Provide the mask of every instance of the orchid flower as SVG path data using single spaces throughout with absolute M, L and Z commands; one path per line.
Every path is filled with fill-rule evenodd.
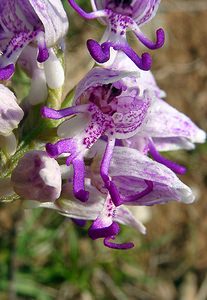
M 88 49 L 92 57 L 99 63 L 106 63 L 110 58 L 110 50 L 111 48 L 117 51 L 123 51 L 140 69 L 149 70 L 151 66 L 151 58 L 149 54 L 145 52 L 140 58 L 136 53 L 129 45 L 126 38 L 126 31 L 131 30 L 143 45 L 152 50 L 162 47 L 164 43 L 164 33 L 163 29 L 159 28 L 156 33 L 156 41 L 152 42 L 144 35 L 140 29 L 140 26 L 151 20 L 155 15 L 160 3 L 160 0 L 91 0 L 92 5 L 94 12 L 88 13 L 83 10 L 76 4 L 75 0 L 67 0 L 81 17 L 88 19 L 100 18 L 101 20 L 107 27 L 106 31 L 103 37 L 103 42 L 100 44 L 91 38 L 87 42 Z
M 67 217 L 80 220 L 94 220 L 88 231 L 90 237 L 95 240 L 103 237 L 105 246 L 115 249 L 128 249 L 134 246 L 132 242 L 124 243 L 120 243 L 109 241 L 116 238 L 120 230 L 119 223 L 131 226 L 135 228 L 143 234 L 147 231 L 140 221 L 136 220 L 132 213 L 125 204 L 130 205 L 130 207 L 145 206 L 163 203 L 174 200 L 186 203 L 190 203 L 194 201 L 194 197 L 190 188 L 183 184 L 171 170 L 161 164 L 154 161 L 145 155 L 134 149 L 116 146 L 111 160 L 110 175 L 113 180 L 116 184 L 122 197 L 122 203 L 118 206 L 114 205 L 109 192 L 107 190 L 98 172 L 98 167 L 101 163 L 100 156 L 100 152 L 95 156 L 92 163 L 87 168 L 87 172 L 85 183 L 90 196 L 87 203 L 81 202 L 74 198 L 72 185 L 71 171 L 69 174 L 68 182 L 64 187 L 60 198 L 53 202 L 46 202 L 34 205 L 38 207 L 45 207 L 57 210 L 61 214 Z M 153 188 L 150 193 L 144 195 L 143 192 L 147 181 L 152 182 Z M 137 195 L 141 196 L 139 199 Z
M 110 238 L 114 240 L 119 231 L 118 225 L 115 219 L 120 211 L 120 209 L 125 207 L 124 203 L 133 207 L 142 205 L 147 206 L 164 203 L 174 200 L 186 203 L 192 203 L 194 200 L 194 196 L 190 188 L 181 182 L 175 174 L 167 167 L 154 161 L 145 155 L 134 149 L 116 146 L 113 153 L 110 169 L 110 175 L 118 190 L 121 196 L 119 206 L 114 205 L 109 193 L 107 191 L 106 193 L 104 205 L 99 214 L 89 229 L 89 236 L 93 239 L 104 238 L 104 245 L 116 249 L 128 249 L 132 247 L 132 243 L 117 244 L 117 243 L 110 242 Z M 93 164 L 91 166 L 91 184 L 96 186 L 96 187 L 100 192 L 101 180 L 98 184 L 98 170 L 94 169 Z M 151 183 L 152 187 L 151 191 L 146 192 L 146 183 Z M 104 188 L 103 182 L 101 187 Z M 104 194 L 104 190 L 102 190 L 102 194 Z
M 139 95 L 142 96 L 147 91 L 152 95 L 154 100 L 151 105 L 150 110 L 147 117 L 144 131 L 140 132 L 128 139 L 122 141 L 123 145 L 137 149 L 146 154 L 149 152 L 155 160 L 164 164 L 178 174 L 182 174 L 186 171 L 185 167 L 177 165 L 177 164 L 166 159 L 159 154 L 159 151 L 169 151 L 183 149 L 190 150 L 195 148 L 195 143 L 204 143 L 206 139 L 206 133 L 195 124 L 184 114 L 178 111 L 161 98 L 167 96 L 165 92 L 159 88 L 151 71 L 145 71 L 139 70 L 139 75 L 136 80 L 139 88 Z M 129 70 L 136 72 L 138 67 L 127 57 L 121 53 L 119 53 L 111 67 L 115 70 L 124 71 Z
M 1 0 L 0 5 L 0 80 L 7 80 L 13 75 L 15 68 L 15 63 L 25 47 L 30 44 L 37 46 L 38 50 L 37 57 L 37 61 L 45 64 L 49 69 L 48 64 L 53 70 L 54 60 L 57 61 L 57 59 L 52 48 L 57 43 L 61 40 L 66 33 L 68 28 L 68 22 L 67 17 L 60 0 Z
M 159 124 L 160 114 L 156 116 L 156 110 L 159 104 L 153 93 L 147 94 L 146 91 L 140 97 L 136 74 L 131 74 L 122 71 L 107 69 L 102 69 L 98 67 L 90 71 L 84 79 L 77 86 L 74 102 L 74 106 L 59 111 L 44 107 L 42 110 L 42 116 L 47 118 L 58 119 L 73 115 L 77 116 L 65 121 L 60 125 L 57 132 L 59 136 L 65 138 L 54 144 L 47 144 L 46 149 L 49 155 L 55 158 L 62 154 L 69 154 L 65 164 L 69 165 L 72 164 L 74 169 L 74 177 L 73 182 L 74 194 L 80 201 L 87 201 L 89 195 L 84 186 L 84 176 L 85 172 L 84 159 L 89 149 L 100 139 L 108 139 L 106 147 L 100 167 L 100 174 L 105 186 L 109 193 L 113 203 L 117 206 L 124 201 L 121 197 L 116 185 L 109 175 L 110 163 L 115 145 L 125 145 L 134 139 L 136 144 L 135 135 L 139 139 L 144 137 L 151 154 L 158 162 L 162 163 L 175 172 L 181 174 L 185 173 L 185 168 L 160 156 L 153 145 L 152 138 L 157 136 L 165 136 L 166 118 L 170 119 L 171 115 L 163 116 L 164 123 L 160 127 L 156 122 L 151 125 L 155 118 Z M 132 196 L 133 202 L 150 193 L 153 189 L 153 185 L 151 181 L 146 180 L 145 185 L 145 189 L 139 194 Z M 180 136 L 177 132 L 182 131 L 182 122 L 180 122 L 174 136 Z M 174 126 L 174 118 L 169 124 L 169 129 L 166 134 L 171 130 L 171 122 Z M 163 102 L 164 109 L 167 104 Z
M 18 127 L 18 125 L 22 119 L 24 115 L 23 111 L 17 103 L 17 100 L 15 96 L 8 88 L 1 84 L 0 85 L 0 147 L 4 149 L 8 154 L 12 155 L 15 153 L 17 144 L 15 134 L 14 136 L 13 130 Z
M 101 194 L 96 188 L 92 186 L 89 178 L 87 178 L 86 183 L 87 188 L 90 192 L 90 196 L 88 202 L 86 203 L 81 202 L 74 198 L 70 191 L 70 184 L 67 184 L 67 187 L 62 194 L 61 198 L 53 202 L 39 202 L 29 201 L 24 204 L 28 207 L 42 207 L 57 210 L 61 215 L 75 220 L 82 221 L 90 220 L 94 221 L 89 229 L 89 236 L 94 240 L 100 238 L 104 238 L 104 245 L 110 248 L 117 249 L 127 249 L 131 248 L 135 245 L 130 242 L 121 244 L 109 242 L 110 238 L 114 239 L 118 234 L 120 230 L 118 223 L 131 226 L 143 234 L 147 233 L 146 232 L 146 228 L 140 221 L 135 219 L 131 211 L 127 207 L 123 205 L 119 207 L 115 207 L 109 196 L 105 201 L 105 195 Z
M 108 175 L 110 162 L 115 144 L 117 139 L 125 139 L 130 137 L 143 130 L 147 113 L 151 104 L 151 99 L 147 93 L 140 98 L 136 80 L 132 73 L 120 72 L 98 67 L 91 70 L 82 81 L 78 84 L 74 100 L 74 106 L 60 110 L 56 110 L 46 107 L 42 107 L 42 116 L 47 118 L 58 119 L 76 115 L 76 117 L 68 119 L 60 125 L 58 129 L 58 135 L 65 138 L 54 144 L 47 144 L 46 147 L 47 152 L 50 156 L 55 158 L 64 153 L 69 155 L 66 161 L 67 165 L 73 164 L 74 174 L 74 194 L 80 201 L 87 201 L 89 195 L 84 186 L 84 176 L 85 172 L 84 161 L 84 157 L 89 149 L 102 137 L 106 137 L 108 141 L 105 152 L 103 156 L 100 173 L 105 185 L 109 191 L 113 201 L 116 196 L 116 190 Z

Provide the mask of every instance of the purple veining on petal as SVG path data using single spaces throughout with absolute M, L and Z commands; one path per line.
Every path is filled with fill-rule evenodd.
M 131 0 L 122 0 L 124 1 L 116 0 L 108 0 L 110 1 L 105 1 L 106 4 L 105 5 L 106 8 L 112 10 L 114 13 L 126 15 L 132 17 L 133 11 L 133 6 L 131 5 L 133 1 Z
M 109 140 L 102 160 L 100 170 L 100 174 L 104 182 L 105 186 L 109 192 L 112 200 L 115 206 L 119 206 L 124 203 L 129 202 L 136 202 L 143 197 L 149 194 L 153 189 L 153 182 L 148 180 L 144 180 L 147 186 L 143 191 L 133 194 L 126 196 L 120 196 L 120 194 L 116 186 L 112 180 L 110 179 L 109 174 L 110 162 L 112 158 L 115 141 L 113 140 Z
M 134 11 L 134 15 L 133 17 L 136 22 L 138 25 L 142 25 L 151 20 L 155 15 L 157 11 L 161 0 L 140 0 L 138 1 L 136 0 L 135 5 L 137 1 L 138 6 L 139 5 L 141 4 L 142 8 L 140 12 L 139 6 L 137 10 L 138 11 Z
M 159 203 L 165 203 L 174 200 L 181 201 L 185 203 L 191 203 L 194 199 L 191 189 L 182 183 L 172 170 L 164 165 L 153 160 L 147 156 L 134 149 L 125 147 L 115 147 L 114 152 L 110 166 L 110 174 L 119 191 L 123 198 L 143 191 L 146 186 L 146 181 L 150 181 L 153 182 L 153 187 L 152 191 L 141 198 L 136 202 L 128 202 L 127 205 L 153 205 Z M 128 166 L 130 161 L 130 167 Z
M 116 203 L 116 206 L 118 206 L 122 204 L 127 204 L 127 202 L 134 202 L 139 203 L 139 200 L 144 197 L 146 196 L 153 191 L 153 182 L 148 180 L 144 180 L 145 184 L 146 182 L 147 187 L 143 190 L 140 192 L 134 194 L 126 195 L 128 196 L 123 196 L 120 198 L 120 202 Z
M 181 166 L 176 163 L 169 160 L 165 158 L 159 154 L 154 146 L 153 142 L 150 141 L 149 144 L 149 149 L 150 153 L 155 160 L 160 163 L 163 164 L 169 168 L 176 173 L 181 175 L 185 174 L 186 170 L 187 169 L 183 166 Z

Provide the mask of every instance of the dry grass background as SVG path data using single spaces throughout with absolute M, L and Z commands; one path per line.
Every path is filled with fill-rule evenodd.
M 90 300 L 98 299 L 105 300 L 207 300 L 207 167 L 207 145 L 199 145 L 195 151 L 169 153 L 170 157 L 183 164 L 188 166 L 187 175 L 182 176 L 182 180 L 193 188 L 197 196 L 198 201 L 190 206 L 174 203 L 150 208 L 152 214 L 150 220 L 147 224 L 148 234 L 144 237 L 138 235 L 133 229 L 124 227 L 121 235 L 124 240 L 134 239 L 136 245 L 134 249 L 124 252 L 118 252 L 103 247 L 101 241 L 91 242 L 87 236 L 87 231 L 76 227 L 53 212 L 43 210 L 24 212 L 19 204 L 1 205 L 0 216 L 0 300 L 8 299 L 67 300 L 71 299 Z M 153 37 L 155 28 L 163 25 L 167 37 L 165 46 L 160 50 L 153 52 L 153 71 L 159 84 L 167 93 L 167 101 L 181 111 L 188 115 L 203 129 L 207 130 L 207 2 L 199 0 L 195 1 L 187 0 L 162 0 L 159 13 L 150 25 L 145 26 L 148 35 Z M 85 40 L 90 37 L 99 39 L 104 28 L 95 21 L 87 22 L 78 17 L 75 13 L 68 9 L 70 17 L 71 29 L 68 36 L 67 49 L 68 55 L 66 64 L 67 70 L 66 92 L 76 84 L 91 66 L 90 58 L 85 47 Z

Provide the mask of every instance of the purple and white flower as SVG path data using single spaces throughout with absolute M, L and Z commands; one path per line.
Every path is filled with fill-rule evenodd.
M 73 184 L 74 193 L 75 197 L 82 201 L 87 201 L 89 194 L 85 189 L 84 185 L 85 169 L 84 160 L 89 149 L 99 140 L 107 140 L 107 142 L 100 167 L 100 175 L 105 188 L 107 189 L 114 204 L 118 206 L 123 203 L 137 200 L 154 191 L 152 181 L 146 180 L 142 191 L 131 198 L 125 198 L 121 197 L 117 186 L 114 181 L 110 179 L 109 171 L 115 145 L 128 146 L 134 148 L 138 148 L 139 152 L 146 154 L 150 151 L 155 160 L 165 165 L 176 173 L 182 174 L 185 172 L 185 168 L 160 156 L 156 149 L 153 142 L 153 138 L 171 137 L 179 137 L 179 133 L 183 131 L 184 137 L 191 139 L 194 134 L 194 130 L 200 131 L 188 118 L 170 107 L 170 112 L 167 111 L 163 113 L 163 123 L 160 119 L 162 104 L 165 110 L 167 104 L 161 100 L 156 98 L 154 93 L 147 93 L 145 90 L 140 97 L 139 91 L 138 78 L 136 73 L 127 73 L 123 71 L 104 69 L 97 67 L 90 71 L 77 87 L 74 100 L 74 106 L 59 111 L 44 107 L 42 110 L 42 116 L 47 118 L 58 119 L 70 116 L 74 116 L 60 125 L 57 132 L 60 137 L 65 138 L 54 144 L 47 144 L 46 148 L 49 155 L 55 158 L 62 154 L 69 155 L 66 161 L 67 166 L 72 164 L 74 169 Z M 187 120 L 189 125 L 189 135 L 186 136 L 186 124 Z M 168 120 L 169 126 L 166 125 Z M 181 118 L 180 122 L 177 121 Z
M 194 201 L 194 197 L 190 188 L 183 184 L 171 170 L 161 164 L 155 162 L 145 155 L 134 149 L 119 146 L 115 146 L 111 162 L 110 171 L 110 176 L 115 184 L 122 198 L 122 202 L 117 207 L 113 202 L 110 194 L 107 190 L 99 174 L 99 167 L 101 163 L 100 151 L 95 156 L 91 164 L 87 166 L 85 183 L 86 187 L 89 192 L 89 198 L 86 203 L 81 202 L 74 198 L 73 192 L 71 172 L 70 167 L 68 171 L 68 182 L 64 187 L 60 198 L 53 203 L 49 202 L 38 204 L 37 206 L 50 208 L 56 210 L 64 216 L 80 220 L 94 220 L 89 229 L 89 236 L 95 240 L 100 238 L 104 238 L 104 245 L 111 248 L 118 249 L 128 249 L 133 247 L 133 243 L 119 243 L 109 241 L 116 238 L 120 230 L 119 223 L 131 226 L 135 228 L 144 235 L 146 230 L 142 223 L 133 216 L 133 214 L 125 204 L 130 205 L 131 208 L 139 206 L 150 206 L 156 204 L 164 203 L 174 200 L 186 203 L 190 203 Z M 146 194 L 146 186 L 150 182 L 153 188 Z M 101 143 L 100 150 L 105 142 Z
M 41 116 L 53 119 L 59 119 L 71 116 L 78 115 L 66 121 L 61 124 L 58 129 L 58 135 L 65 138 L 54 144 L 47 144 L 46 149 L 49 155 L 55 158 L 64 153 L 69 155 L 66 161 L 67 165 L 73 164 L 74 174 L 74 194 L 80 201 L 87 201 L 89 195 L 84 186 L 84 176 L 85 172 L 84 161 L 84 157 L 89 149 L 102 137 L 106 137 L 108 141 L 101 165 L 101 176 L 111 195 L 115 195 L 115 188 L 108 175 L 110 163 L 116 141 L 128 138 L 143 130 L 147 113 L 151 104 L 151 98 L 145 93 L 141 98 L 139 95 L 139 90 L 137 86 L 136 77 L 129 73 L 110 70 L 97 67 L 90 71 L 77 87 L 74 102 L 74 106 L 60 110 L 55 110 L 47 107 L 43 107 Z
M 15 96 L 8 88 L 1 84 L 0 85 L 0 147 L 4 149 L 8 154 L 12 155 L 15 153 L 17 144 L 15 136 L 13 132 L 14 129 L 17 128 L 24 115 L 24 113 L 17 103 L 17 100 Z
M 24 199 L 29 200 L 27 199 L 42 201 L 53 201 L 60 197 L 62 183 L 61 174 L 60 168 L 56 160 L 48 156 L 46 152 L 38 150 L 34 150 L 26 153 L 19 161 L 17 167 L 13 170 L 11 178 L 12 185 L 15 192 Z
M 67 17 L 60 0 L 0 0 L 0 48 L 1 52 L 0 59 L 0 80 L 7 80 L 13 75 L 15 68 L 15 63 L 25 47 L 29 44 L 31 44 L 38 48 L 37 59 L 38 62 L 52 65 L 54 64 L 54 52 L 51 47 L 55 46 L 63 38 L 67 31 L 68 27 L 68 22 Z
M 152 50 L 162 47 L 164 43 L 164 33 L 163 29 L 159 28 L 156 33 L 156 41 L 152 42 L 144 35 L 140 29 L 141 26 L 152 19 L 155 15 L 160 3 L 160 0 L 91 0 L 92 5 L 94 12 L 88 13 L 83 10 L 76 4 L 75 0 L 68 0 L 71 6 L 84 18 L 89 19 L 100 18 L 101 20 L 107 27 L 106 31 L 102 39 L 102 43 L 100 44 L 94 40 L 91 39 L 87 41 L 88 50 L 93 58 L 99 63 L 106 63 L 110 58 L 110 49 L 113 49 L 117 51 L 123 51 L 140 69 L 149 70 L 151 66 L 151 58 L 149 54 L 145 52 L 140 58 L 136 53 L 129 45 L 127 42 L 126 35 L 127 30 L 131 30 L 143 45 Z
M 135 206 L 149 206 L 168 202 L 174 200 L 186 203 L 191 203 L 195 200 L 191 189 L 181 182 L 175 174 L 167 167 L 154 161 L 145 155 L 134 149 L 116 146 L 113 153 L 109 173 L 113 183 L 115 184 L 119 194 L 119 203 L 114 204 L 109 193 L 107 193 L 103 207 L 99 214 L 89 229 L 89 234 L 92 239 L 103 238 L 105 246 L 118 249 L 127 249 L 133 247 L 133 243 L 120 244 L 109 242 L 110 239 L 114 239 L 119 232 L 119 227 L 115 219 L 120 208 L 124 208 L 123 204 Z M 98 169 L 94 174 L 91 183 L 96 185 L 97 189 L 101 189 L 103 194 L 105 187 L 103 183 L 101 188 L 101 179 L 98 184 Z M 95 171 L 92 165 L 92 170 Z

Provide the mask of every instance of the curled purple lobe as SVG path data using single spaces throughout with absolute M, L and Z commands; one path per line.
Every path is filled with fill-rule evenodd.
M 110 248 L 117 249 L 128 249 L 134 247 L 134 243 L 126 243 L 120 244 L 109 242 L 110 239 L 115 239 L 115 238 L 118 234 L 120 230 L 119 226 L 116 222 L 112 221 L 115 216 L 115 208 L 110 198 L 108 196 L 103 207 L 103 208 L 100 214 L 96 220 L 94 221 L 89 229 L 88 233 L 90 237 L 94 240 L 100 238 L 104 238 L 104 245 Z
M 87 47 L 90 54 L 93 58 L 95 60 L 99 63 L 103 63 L 107 62 L 110 58 L 110 48 L 112 48 L 115 50 L 119 51 L 119 50 L 124 52 L 138 67 L 139 68 L 146 71 L 150 70 L 152 62 L 151 56 L 147 53 L 142 54 L 141 59 L 127 43 L 121 44 L 122 43 L 109 42 L 105 42 L 101 45 L 97 42 L 95 40 L 89 39 L 87 42 Z

